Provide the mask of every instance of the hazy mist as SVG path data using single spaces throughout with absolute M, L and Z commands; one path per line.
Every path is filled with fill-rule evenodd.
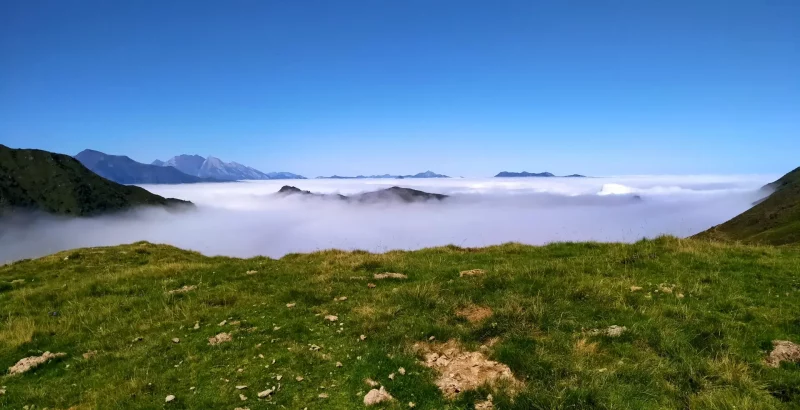
M 144 186 L 158 195 L 191 200 L 198 206 L 196 211 L 175 214 L 159 209 L 140 209 L 117 215 L 78 219 L 43 216 L 3 223 L 0 227 L 0 262 L 39 256 L 70 248 L 121 244 L 144 240 L 200 251 L 205 254 L 245 257 L 260 255 L 279 257 L 291 252 L 306 252 L 331 248 L 383 251 L 394 249 L 414 249 L 438 245 L 482 246 L 514 241 L 532 244 L 542 244 L 555 241 L 631 241 L 663 234 L 687 236 L 727 220 L 750 207 L 761 195 L 757 189 L 776 176 L 644 176 L 597 178 L 445 179 L 252 181 L 233 183 Z M 444 202 L 363 204 L 304 197 L 277 197 L 272 194 L 286 184 L 314 192 L 351 194 L 385 188 L 395 185 L 451 195 Z

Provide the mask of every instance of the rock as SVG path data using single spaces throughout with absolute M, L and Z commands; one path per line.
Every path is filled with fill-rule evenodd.
M 247 397 L 245 395 L 241 394 L 239 394 L 239 397 L 241 401 L 246 401 L 247 399 Z
M 633 292 L 639 291 L 643 289 L 642 287 L 633 285 L 633 286 L 630 287 L 630 291 Z
M 217 345 L 223 343 L 229 342 L 233 340 L 231 335 L 228 333 L 222 332 L 208 339 L 209 343 L 207 344 L 212 345 Z
M 611 325 L 607 328 L 602 330 L 598 329 L 594 329 L 588 332 L 593 336 L 604 335 L 610 337 L 618 337 L 622 335 L 628 329 L 624 326 Z
M 417 405 L 413 402 L 409 402 L 408 405 L 409 408 L 413 408 Z
M 171 341 L 176 344 L 180 342 L 180 339 L 178 338 L 172 338 Z
M 372 378 L 368 378 L 364 380 L 365 383 L 371 387 L 375 387 L 379 385 L 379 383 L 371 379 Z
M 469 270 L 461 271 L 459 274 L 460 277 L 467 277 L 484 275 L 486 273 L 484 270 L 480 269 L 473 269 Z
M 326 315 L 324 318 L 324 319 L 329 321 L 334 322 L 338 320 L 338 316 L 332 315 Z
M 369 283 L 367 284 L 368 288 L 370 288 L 371 289 L 376 287 L 377 286 L 373 283 Z
M 199 322 L 196 322 L 193 328 L 195 330 L 199 329 L 200 327 Z
M 248 275 L 252 275 L 258 273 L 258 271 L 254 270 L 250 270 L 246 271 L 247 276 Z
M 794 343 L 790 341 L 780 340 L 772 340 L 773 350 L 765 360 L 767 366 L 775 368 L 780 367 L 780 363 L 784 361 L 800 363 L 800 345 Z
M 282 379 L 282 375 L 277 375 L 276 378 L 277 381 L 280 381 Z
M 678 299 L 682 299 L 684 298 L 684 294 L 682 293 L 677 293 L 676 296 Z
M 398 369 L 398 373 L 400 373 L 400 375 L 404 375 L 406 374 L 406 370 L 402 367 Z
M 371 406 L 385 402 L 393 401 L 393 397 L 387 392 L 383 386 L 381 386 L 380 389 L 373 389 L 368 392 L 364 397 L 363 401 L 365 406 Z
M 242 390 L 247 388 L 249 386 L 245 385 L 238 385 L 234 387 L 238 390 Z
M 143 340 L 143 337 L 140 336 L 135 338 L 131 341 L 134 342 L 138 342 Z
M 258 398 L 265 398 L 271 395 L 274 391 L 273 389 L 267 389 L 267 390 L 260 392 L 257 394 Z
M 93 358 L 95 355 L 96 357 L 97 351 L 95 350 L 91 350 L 84 353 L 83 352 L 82 357 L 87 360 Z
M 28 357 L 21 359 L 13 366 L 9 368 L 9 375 L 15 375 L 24 373 L 55 358 L 65 357 L 67 353 L 52 353 L 48 351 L 41 355 Z
M 296 303 L 287 303 L 286 306 L 288 308 L 292 308 L 296 306 Z
M 317 396 L 322 399 L 326 399 L 330 396 L 326 393 L 321 393 Z
M 165 397 L 165 402 L 170 402 L 174 401 L 176 397 L 173 395 L 169 395 Z
M 195 285 L 185 285 L 182 287 L 177 289 L 171 290 L 166 293 L 171 294 L 177 294 L 186 293 L 191 291 L 196 290 L 197 286 Z
M 374 273 L 373 278 L 377 280 L 388 279 L 407 279 L 408 277 L 407 275 L 399 273 L 385 272 L 386 273 L 375 274 Z
M 390 373 L 388 376 L 388 377 L 390 380 L 394 380 L 395 376 L 395 374 L 394 373 Z
M 218 325 L 219 326 L 224 326 L 227 322 L 227 320 L 225 320 L 221 321 Z
M 359 339 L 362 341 L 366 340 L 367 336 L 366 338 L 366 335 L 363 335 L 363 334 L 359 336 Z
M 301 382 L 305 379 L 301 376 L 297 376 L 296 379 L 297 382 Z
M 340 368 L 344 365 L 340 362 L 336 362 L 335 366 L 338 368 Z

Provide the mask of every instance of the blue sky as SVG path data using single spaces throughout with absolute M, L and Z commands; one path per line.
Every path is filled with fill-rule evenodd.
M 670 1 L 448 1 L 164 1 L 8 0 L 0 2 L 0 143 L 74 154 L 87 147 L 147 162 L 183 153 L 217 156 L 268 171 L 291 171 L 310 176 L 335 174 L 412 173 L 428 169 L 452 175 L 488 176 L 504 169 L 594 174 L 781 173 L 800 165 L 800 7 L 798 0 Z

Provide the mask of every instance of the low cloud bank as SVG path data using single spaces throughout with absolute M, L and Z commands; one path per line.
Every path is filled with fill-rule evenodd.
M 776 176 L 635 176 L 602 178 L 448 179 L 424 180 L 343 180 L 259 181 L 218 184 L 154 185 L 143 187 L 159 195 L 190 200 L 199 206 L 196 211 L 176 214 L 157 209 L 140 209 L 122 214 L 82 219 L 39 216 L 3 222 L 0 226 L 0 263 L 23 258 L 36 257 L 71 248 L 122 244 L 142 240 L 173 245 L 211 255 L 279 257 L 291 252 L 307 252 L 330 248 L 361 249 L 378 252 L 395 249 L 414 249 L 438 245 L 482 246 L 514 241 L 532 244 L 542 244 L 557 241 L 631 241 L 665 234 L 688 236 L 725 221 L 747 209 L 762 195 L 757 190 Z M 361 204 L 302 197 L 278 197 L 273 194 L 286 183 L 311 192 L 351 194 L 386 188 L 394 185 L 450 195 L 444 202 Z

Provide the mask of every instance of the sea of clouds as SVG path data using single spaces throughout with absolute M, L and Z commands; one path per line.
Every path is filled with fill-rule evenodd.
M 482 246 L 514 241 L 530 244 L 543 244 L 556 241 L 633 241 L 665 234 L 686 237 L 725 221 L 747 209 L 765 194 L 758 189 L 778 177 L 774 175 L 749 175 L 745 176 L 631 176 L 596 178 L 517 178 L 453 179 L 248 181 L 231 183 L 165 185 L 148 185 L 143 188 L 160 195 L 189 200 L 197 205 L 197 210 L 177 213 L 156 209 L 140 209 L 115 215 L 75 219 L 45 216 L 14 222 L 4 222 L 0 229 L 0 263 L 23 258 L 36 257 L 71 248 L 123 244 L 142 240 L 173 245 L 207 254 L 246 257 L 261 255 L 277 257 L 293 252 L 307 252 L 330 248 L 361 249 L 378 252 L 396 249 L 413 249 L 450 244 L 462 246 Z M 273 195 L 283 184 L 314 192 L 352 194 L 399 186 L 452 196 L 443 202 L 362 204 L 300 196 L 281 197 Z

